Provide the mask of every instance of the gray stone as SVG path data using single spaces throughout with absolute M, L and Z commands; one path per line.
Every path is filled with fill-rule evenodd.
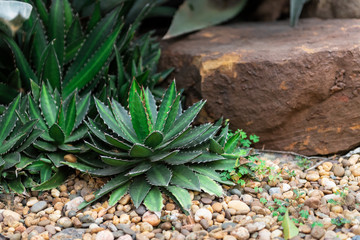
M 283 193 L 282 192 L 280 187 L 273 187 L 269 189 L 269 192 L 270 196 L 271 196 L 276 193 L 279 194 Z
M 312 228 L 311 232 L 311 236 L 317 239 L 318 239 L 322 238 L 325 234 L 325 232 L 324 228 L 319 226 L 316 226 Z
M 78 206 L 85 200 L 81 197 L 76 197 L 74 198 L 70 201 L 66 203 L 64 207 L 64 211 L 70 211 L 68 210 L 78 211 Z
M 200 224 L 205 230 L 209 228 L 209 222 L 205 219 L 201 219 L 199 223 L 200 223 Z
M 57 225 L 58 225 L 62 228 L 70 228 L 72 225 L 72 221 L 67 217 L 63 217 L 61 218 L 57 221 Z
M 68 212 L 68 217 L 71 218 L 75 216 L 76 216 L 76 211 L 72 210 Z
M 146 209 L 144 205 L 140 205 L 136 210 L 135 208 L 135 212 L 140 216 L 142 216 L 146 211 Z
M 230 222 L 226 222 L 221 224 L 221 228 L 224 230 L 230 227 L 231 228 L 235 227 L 237 224 L 238 223 Z
M 47 202 L 45 201 L 40 201 L 36 203 L 31 207 L 30 211 L 34 213 L 38 213 L 39 211 L 44 210 L 47 206 Z
M 229 193 L 233 195 L 237 195 L 237 196 L 241 197 L 242 194 L 240 190 L 235 188 L 230 190 L 229 189 Z
M 124 235 L 124 232 L 120 230 L 116 230 L 118 231 L 114 231 L 113 234 L 115 238 L 118 238 Z
M 82 237 L 86 230 L 85 229 L 80 229 L 70 228 L 63 230 L 55 235 L 50 239 L 55 240 L 67 240 L 82 239 Z
M 94 223 L 95 221 L 93 217 L 87 214 L 86 215 L 79 217 L 79 220 L 83 223 Z

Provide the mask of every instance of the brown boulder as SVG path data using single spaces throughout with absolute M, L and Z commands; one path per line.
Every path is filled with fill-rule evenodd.
M 325 19 L 338 18 L 360 18 L 360 0 L 312 0 L 310 3 L 305 5 L 302 14 L 303 17 L 317 17 Z
M 360 52 L 359 48 L 360 30 L 359 32 L 360 20 L 329 20 L 307 19 L 301 20 L 297 28 L 289 28 L 288 21 L 269 23 L 249 23 L 212 27 L 180 39 L 163 42 L 163 51 L 160 67 L 164 69 L 173 66 L 177 69 L 173 73 L 180 88 L 186 88 L 188 105 L 202 98 L 208 101 L 200 121 L 214 120 L 222 116 L 230 119 L 232 128 L 240 128 L 251 134 L 259 135 L 261 141 L 256 147 L 293 151 L 309 155 L 319 154 L 323 155 L 348 150 L 360 144 Z

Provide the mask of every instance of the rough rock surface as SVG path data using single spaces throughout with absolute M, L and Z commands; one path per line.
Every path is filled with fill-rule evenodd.
M 180 88 L 186 88 L 188 105 L 203 98 L 208 101 L 199 121 L 206 121 L 223 116 L 230 119 L 232 128 L 240 128 L 251 134 L 257 134 L 261 140 L 257 147 L 293 151 L 309 155 L 319 154 L 324 155 L 344 151 L 360 144 L 360 43 L 360 20 L 331 20 L 305 19 L 300 21 L 299 26 L 295 28 L 290 28 L 287 21 L 261 24 L 250 23 L 212 27 L 180 39 L 164 42 L 160 68 L 175 67 L 174 75 Z
M 303 17 L 317 17 L 325 19 L 338 18 L 360 18 L 360 0 L 313 0 L 308 4 L 306 5 L 302 14 Z

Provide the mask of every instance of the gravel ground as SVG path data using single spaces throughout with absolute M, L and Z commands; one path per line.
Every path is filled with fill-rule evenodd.
M 285 161 L 281 158 L 274 158 L 266 161 L 267 166 L 272 166 L 274 170 L 270 177 L 265 177 L 260 181 L 248 181 L 245 187 L 237 186 L 233 188 L 224 187 L 224 197 L 220 198 L 197 192 L 190 192 L 193 199 L 190 216 L 185 216 L 172 201 L 166 198 L 165 206 L 160 216 L 148 211 L 143 205 L 135 209 L 128 194 L 124 197 L 113 207 L 109 207 L 105 198 L 95 204 L 77 212 L 77 207 L 84 199 L 88 201 L 94 198 L 92 192 L 102 186 L 107 179 L 96 179 L 89 176 L 79 174 L 71 176 L 65 184 L 56 189 L 42 193 L 32 192 L 30 197 L 4 195 L 0 207 L 0 239 L 28 239 L 32 240 L 53 239 L 86 239 L 107 240 L 117 239 L 124 240 L 171 239 L 175 240 L 220 239 L 230 240 L 255 239 L 265 240 L 272 239 L 283 239 L 283 229 L 276 213 L 276 209 L 283 203 L 287 203 L 287 208 L 292 218 L 296 219 L 300 233 L 295 239 L 360 239 L 360 193 L 359 189 L 360 165 L 360 155 L 356 154 L 349 157 L 326 161 L 309 171 L 302 170 L 292 161 Z M 301 214 L 305 212 L 309 215 Z

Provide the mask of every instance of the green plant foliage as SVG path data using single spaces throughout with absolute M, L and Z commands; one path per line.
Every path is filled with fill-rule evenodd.
M 257 160 L 256 155 L 253 154 L 250 146 L 252 142 L 255 143 L 259 141 L 259 138 L 255 135 L 250 135 L 249 138 L 245 132 L 241 130 L 238 130 L 234 133 L 229 129 L 228 122 L 222 130 L 218 137 L 210 140 L 210 151 L 221 155 L 227 159 L 223 161 L 216 162 L 217 168 L 221 164 L 221 169 L 223 170 L 221 173 L 221 178 L 224 180 L 231 180 L 236 183 L 242 185 L 246 184 L 244 178 L 248 177 L 256 179 L 255 172 L 257 166 L 254 162 Z
M 284 234 L 284 238 L 287 240 L 292 238 L 298 235 L 299 233 L 299 229 L 295 226 L 294 222 L 290 219 L 289 215 L 288 210 L 287 210 L 284 216 L 284 218 L 282 224 Z
M 30 120 L 24 123 L 18 120 L 18 115 L 21 110 L 22 100 L 19 94 L 1 115 L 0 128 L 0 140 L 1 144 L 0 151 L 0 178 L 1 190 L 7 192 L 11 189 L 17 193 L 22 194 L 26 194 L 26 189 L 44 181 L 48 180 L 48 176 L 52 173 L 52 166 L 39 160 L 30 158 L 24 155 L 20 154 L 21 151 L 31 145 L 42 133 L 42 131 L 34 128 L 38 120 Z M 37 167 L 41 167 L 41 172 L 39 168 L 39 176 L 34 176 L 31 169 L 35 169 Z
M 163 206 L 161 192 L 167 194 L 187 212 L 191 205 L 190 197 L 186 189 L 199 191 L 203 190 L 211 194 L 222 195 L 222 188 L 217 182 L 232 184 L 228 181 L 222 181 L 215 168 L 209 168 L 204 164 L 226 160 L 226 158 L 216 153 L 209 152 L 210 139 L 215 136 L 221 126 L 221 120 L 215 124 L 207 124 L 196 127 L 190 125 L 206 102 L 201 101 L 183 111 L 180 104 L 180 95 L 176 90 L 174 81 L 164 95 L 158 108 L 153 95 L 148 88 L 140 87 L 137 82 L 133 81 L 129 95 L 129 112 L 116 100 L 109 101 L 108 105 L 95 98 L 96 105 L 100 118 L 95 121 L 89 119 L 87 125 L 92 134 L 91 141 L 86 142 L 89 148 L 100 154 L 104 166 L 100 168 L 91 168 L 87 165 L 81 164 L 63 163 L 81 171 L 100 176 L 116 176 L 95 193 L 95 200 L 112 191 L 110 204 L 115 204 L 128 191 L 136 208 L 143 202 L 151 211 L 160 211 Z M 81 209 L 90 203 L 84 202 L 80 207 Z
M 88 149 L 83 141 L 88 132 L 87 127 L 82 123 L 90 107 L 90 93 L 81 98 L 78 95 L 76 91 L 63 101 L 56 88 L 54 92 L 49 85 L 43 84 L 41 88 L 32 82 L 33 87 L 32 96 L 30 94 L 25 98 L 24 103 L 25 113 L 20 114 L 20 118 L 23 123 L 33 119 L 38 121 L 36 128 L 42 131 L 40 138 L 32 142 L 31 146 L 23 150 L 28 156 L 36 157 L 40 154 L 45 156 L 49 163 L 57 167 L 63 167 L 62 162 L 66 153 L 75 154 L 84 154 Z M 37 187 L 38 191 L 41 188 Z
M 310 0 L 290 0 L 290 24 L 291 26 L 295 26 L 297 24 L 301 14 L 304 4 L 308 2 Z
M 341 227 L 346 224 L 351 222 L 351 221 L 345 218 L 341 217 L 338 217 L 331 219 L 331 223 L 334 225 L 335 225 L 339 227 Z
M 30 88 L 30 79 L 39 85 L 45 82 L 49 82 L 50 86 L 58 91 L 65 99 L 76 89 L 80 90 L 93 81 L 107 63 L 113 52 L 113 48 L 122 27 L 121 23 L 116 23 L 119 16 L 119 9 L 115 9 L 110 13 L 93 24 L 94 25 L 91 31 L 85 33 L 82 29 L 79 17 L 73 13 L 70 4 L 67 0 L 53 0 L 48 10 L 42 1 L 35 1 L 34 8 L 29 20 L 24 25 L 24 33 L 19 34 L 21 40 L 17 40 L 3 34 L 1 37 L 8 45 L 11 49 L 14 56 L 21 81 L 21 87 L 28 89 Z
M 179 8 L 175 14 L 170 27 L 168 31 L 164 37 L 166 39 L 174 37 L 220 23 L 228 20 L 232 18 L 242 10 L 246 4 L 247 0 L 233 1 L 226 1 L 204 0 L 185 0 L 183 4 Z
M 90 0 L 86 6 L 93 5 L 91 16 L 85 22 L 72 8 L 72 4 L 77 4 L 76 1 L 70 3 L 69 0 L 52 0 L 51 3 L 27 0 L 34 8 L 29 20 L 24 23 L 23 31 L 19 31 L 14 38 L 5 34 L 0 34 L 0 45 L 6 54 L 0 57 L 0 70 L 4 64 L 0 80 L 0 93 L 8 93 L 1 95 L 0 102 L 8 103 L 17 95 L 18 91 L 30 90 L 32 81 L 40 86 L 44 83 L 49 82 L 51 88 L 56 89 L 64 99 L 77 90 L 81 96 L 95 91 L 100 100 L 105 101 L 104 97 L 113 96 L 125 103 L 130 83 L 134 78 L 141 84 L 149 87 L 152 91 L 155 85 L 169 74 L 171 70 L 156 74 L 156 66 L 160 56 L 159 46 L 148 33 L 135 41 L 135 33 L 143 19 L 158 2 L 137 6 L 138 17 L 127 23 L 127 11 L 133 8 L 137 1 L 128 1 L 113 8 L 110 12 L 103 16 L 99 4 L 92 5 Z M 15 69 L 8 60 L 12 54 L 16 64 Z M 3 48 L 2 40 L 6 43 L 11 50 Z M 143 6 L 141 12 L 138 7 Z

